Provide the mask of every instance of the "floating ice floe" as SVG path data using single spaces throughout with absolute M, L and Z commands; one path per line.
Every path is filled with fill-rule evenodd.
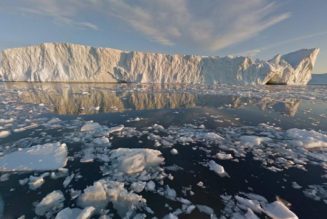
M 228 154 L 223 152 L 220 152 L 216 154 L 216 157 L 221 160 L 229 160 L 233 159 L 233 158 L 232 154 Z
M 221 177 L 227 177 L 225 176 L 229 177 L 228 173 L 225 171 L 224 167 L 216 163 L 215 161 L 211 160 L 208 163 L 209 169 L 213 171 L 219 175 Z
M 308 131 L 308 130 L 294 128 L 292 129 L 288 129 L 286 133 L 288 138 L 293 139 L 289 142 L 295 146 L 303 147 L 307 149 L 311 149 L 318 148 L 327 147 L 327 135 L 318 132 L 313 130 Z
M 132 192 L 128 192 L 124 187 L 124 183 L 113 181 L 106 180 L 101 180 L 94 183 L 94 185 L 89 187 L 85 189 L 83 194 L 78 198 L 78 205 L 82 207 L 91 206 L 95 207 L 98 210 L 105 208 L 109 202 L 113 203 L 114 208 L 116 209 L 120 217 L 124 217 L 128 218 L 135 214 L 135 210 L 143 207 L 146 205 L 146 201 L 143 197 Z
M 133 174 L 141 172 L 149 168 L 155 168 L 165 160 L 162 156 L 161 158 L 161 152 L 157 150 L 149 149 L 141 149 L 143 148 L 136 149 L 120 148 L 118 149 L 112 150 L 110 154 L 110 159 L 112 162 L 112 168 L 129 175 L 129 174 Z
M 97 131 L 102 130 L 102 126 L 98 123 L 94 122 L 87 122 L 86 124 L 81 127 L 81 132 L 93 132 Z
M 265 206 L 264 207 L 264 213 L 268 215 L 270 217 L 274 219 L 298 219 L 298 217 L 291 211 L 280 201 L 275 201 L 275 202 L 268 204 Z
M 82 210 L 83 209 L 76 208 L 70 209 L 72 208 L 66 208 L 62 210 L 56 215 L 55 219 L 89 219 L 93 214 L 95 210 L 95 208 L 93 207 L 86 207 L 86 208 Z
M 298 217 L 290 210 L 279 200 L 270 203 L 263 197 L 259 195 L 251 193 L 240 193 L 240 195 L 230 196 L 225 195 L 221 195 L 222 200 L 226 207 L 222 210 L 223 215 L 229 218 L 238 218 L 255 219 L 260 218 L 255 214 L 263 214 L 268 216 L 273 219 L 298 219 Z
M 271 139 L 267 137 L 251 136 L 241 136 L 240 139 L 241 143 L 247 146 L 251 146 L 250 147 L 254 146 L 259 145 L 263 142 L 267 142 L 271 141 Z
M 41 145 L 36 145 L 29 148 L 24 148 L 14 152 L 7 154 L 0 158 L 0 172 L 9 171 L 38 171 L 55 170 L 65 166 L 67 161 L 67 149 L 66 144 L 61 144 L 59 142 L 55 143 L 49 143 Z
M 42 186 L 44 183 L 45 182 L 44 177 L 49 176 L 49 173 L 45 173 L 40 176 L 36 177 L 35 176 L 31 176 L 29 177 L 29 181 L 28 183 L 29 187 L 31 190 L 35 190 Z
M 11 133 L 11 132 L 6 130 L 2 130 L 1 132 L 0 130 L 0 138 L 4 138 L 8 137 Z
M 50 216 L 55 212 L 59 210 L 63 207 L 63 203 L 65 199 L 63 194 L 61 191 L 57 190 L 50 193 L 43 198 L 40 203 L 37 204 L 35 208 L 35 213 L 39 216 L 44 216 L 48 214 L 50 214 Z
M 173 155 L 177 155 L 178 154 L 178 150 L 174 148 L 170 150 L 170 153 Z

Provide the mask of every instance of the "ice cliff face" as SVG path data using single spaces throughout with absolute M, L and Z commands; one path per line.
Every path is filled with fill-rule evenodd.
M 320 49 L 300 50 L 283 56 L 279 55 L 268 61 L 253 60 L 247 57 L 205 57 L 189 55 L 171 55 L 155 53 L 130 52 L 107 48 L 96 48 L 80 45 L 61 43 L 45 43 L 40 45 L 21 48 L 9 49 L 2 51 L 0 57 L 0 80 L 5 81 L 72 82 L 127 82 L 150 83 L 178 83 L 201 84 L 206 83 L 210 84 L 219 83 L 242 84 L 306 84 L 311 78 L 312 70 Z

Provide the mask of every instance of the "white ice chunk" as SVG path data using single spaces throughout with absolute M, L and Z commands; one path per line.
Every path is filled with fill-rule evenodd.
M 170 153 L 173 155 L 177 155 L 178 154 L 178 150 L 174 148 L 170 150 Z
M 215 161 L 211 160 L 208 163 L 209 169 L 213 171 L 219 175 L 219 176 L 223 177 L 228 176 L 227 172 L 225 171 L 224 167 L 216 163 Z
M 250 209 L 249 208 L 244 216 L 245 216 L 245 219 L 259 219 L 259 217 Z
M 91 206 L 95 207 L 98 210 L 104 209 L 110 201 L 112 202 L 114 207 L 117 211 L 120 216 L 123 217 L 138 208 L 145 205 L 146 201 L 143 197 L 131 192 L 128 192 L 124 187 L 124 183 L 113 181 L 107 181 L 102 180 L 95 182 L 93 186 L 87 187 L 84 192 L 78 199 L 78 205 L 82 207 Z
M 95 208 L 93 207 L 88 207 L 82 210 L 78 208 L 72 208 L 74 209 L 69 208 L 66 208 L 62 210 L 56 215 L 55 219 L 89 219 L 93 214 L 95 210 Z
M 244 198 L 237 195 L 236 194 L 235 198 L 238 202 L 240 206 L 244 209 L 250 208 L 252 210 L 258 213 L 262 212 L 262 210 L 261 206 L 257 201 Z
M 87 122 L 86 124 L 81 127 L 81 132 L 94 132 L 100 130 L 102 130 L 102 126 L 98 123 L 94 122 Z
M 4 138 L 8 137 L 11 133 L 10 131 L 4 130 L 2 131 L 0 131 L 0 138 Z
M 85 207 L 92 206 L 99 210 L 105 208 L 109 201 L 107 197 L 107 194 L 104 183 L 103 181 L 98 181 L 93 184 L 93 185 L 86 188 L 81 196 L 79 196 L 78 201 L 78 205 L 82 207 Z
M 240 139 L 241 143 L 245 145 L 250 147 L 259 145 L 264 142 L 268 142 L 272 140 L 271 139 L 267 137 L 251 136 L 241 136 Z
M 109 133 L 112 133 L 122 131 L 124 129 L 124 125 L 121 125 L 117 126 L 109 128 Z
M 44 216 L 48 212 L 56 211 L 63 207 L 63 203 L 65 199 L 62 192 L 58 190 L 57 190 L 50 193 L 43 198 L 40 203 L 37 204 L 35 209 L 35 213 L 40 216 Z
M 221 152 L 219 153 L 217 153 L 216 156 L 218 159 L 223 160 L 228 160 L 233 159 L 233 158 L 232 154 L 228 154 Z
M 265 206 L 264 207 L 264 212 L 270 217 L 276 219 L 298 219 L 298 217 L 291 211 L 281 202 L 279 201 L 275 201 L 275 202 L 268 204 Z
M 42 186 L 43 185 L 45 181 L 43 176 L 38 177 L 30 176 L 29 179 L 29 184 L 28 182 L 29 187 L 31 190 L 35 190 Z
M 166 215 L 162 218 L 165 219 L 177 219 L 179 218 L 175 215 L 171 213 L 170 213 Z
M 286 132 L 288 137 L 292 139 L 290 142 L 295 146 L 303 147 L 309 149 L 316 148 L 327 147 L 327 135 L 317 132 L 313 130 L 309 131 L 303 129 L 303 130 L 295 128 L 291 129 L 290 129 Z
M 164 157 L 161 157 L 161 152 L 157 150 L 149 149 L 142 149 L 144 148 L 136 149 L 120 148 L 112 151 L 110 155 L 110 159 L 114 162 L 112 164 L 113 168 L 117 169 L 118 171 L 123 172 L 126 174 L 132 174 L 141 172 L 147 168 L 156 167 L 164 161 Z
M 147 183 L 145 182 L 133 182 L 131 185 L 131 189 L 135 192 L 139 193 L 143 191 Z
M 65 166 L 67 161 L 67 148 L 66 144 L 61 144 L 59 142 L 55 143 L 48 143 L 43 145 L 39 145 L 33 146 L 29 148 L 24 148 L 20 150 L 7 154 L 0 158 L 0 171 L 38 171 L 55 170 Z

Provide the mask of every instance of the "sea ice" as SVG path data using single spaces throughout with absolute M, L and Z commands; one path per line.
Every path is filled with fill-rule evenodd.
M 55 143 L 49 143 L 41 145 L 36 145 L 29 148 L 24 148 L 20 150 L 7 154 L 0 158 L 0 172 L 13 171 L 36 171 L 55 170 L 65 166 L 67 161 L 67 149 L 66 144 L 61 144 L 59 142 Z
M 298 219 L 298 217 L 291 211 L 280 201 L 275 201 L 264 206 L 264 212 L 270 217 L 276 219 Z
M 209 169 L 213 171 L 219 175 L 219 176 L 223 177 L 228 176 L 227 172 L 225 171 L 224 167 L 216 163 L 215 161 L 211 160 L 208 163 Z
M 245 145 L 250 147 L 259 145 L 263 142 L 267 142 L 271 141 L 271 139 L 267 137 L 251 136 L 241 136 L 240 139 L 241 143 Z
M 8 137 L 11 133 L 11 132 L 6 130 L 2 130 L 1 132 L 0 130 L 0 138 L 4 138 Z
M 309 131 L 303 129 L 303 130 L 295 128 L 291 129 L 290 129 L 286 131 L 287 137 L 293 139 L 289 142 L 295 146 L 299 146 L 308 149 L 318 148 L 327 147 L 327 135 L 318 132 L 313 130 Z
M 35 208 L 35 213 L 40 216 L 43 216 L 50 212 L 54 212 L 59 210 L 59 209 L 63 207 L 63 203 L 65 199 L 62 192 L 58 190 L 57 190 L 50 193 L 43 198 L 40 203 L 37 204 Z
M 112 168 L 129 175 L 130 174 L 138 173 L 148 168 L 154 167 L 155 168 L 156 167 L 164 161 L 164 157 L 161 157 L 161 152 L 157 150 L 149 149 L 141 149 L 143 148 L 138 149 L 118 148 L 119 149 L 112 150 L 110 154 L 110 158 L 113 162 L 112 164 Z
M 71 209 L 72 208 L 66 208 L 62 210 L 56 215 L 55 219 L 89 219 L 93 214 L 95 210 L 95 208 L 93 207 L 88 207 L 84 209 L 75 208 Z

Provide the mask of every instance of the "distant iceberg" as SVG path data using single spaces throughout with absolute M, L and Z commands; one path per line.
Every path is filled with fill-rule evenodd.
M 81 45 L 62 43 L 43 43 L 45 44 L 20 48 L 7 49 L 1 52 L 0 57 L 0 81 L 60 82 L 109 82 L 118 83 L 122 82 L 141 83 L 170 83 L 193 84 L 215 84 L 219 83 L 234 84 L 275 84 L 302 85 L 306 84 L 310 81 L 312 72 L 319 50 L 320 49 L 304 49 L 284 55 L 277 55 L 272 59 L 267 61 L 255 60 L 255 61 L 248 57 L 204 57 L 192 55 L 171 55 L 156 53 L 134 52 L 124 51 L 108 48 L 97 48 Z

